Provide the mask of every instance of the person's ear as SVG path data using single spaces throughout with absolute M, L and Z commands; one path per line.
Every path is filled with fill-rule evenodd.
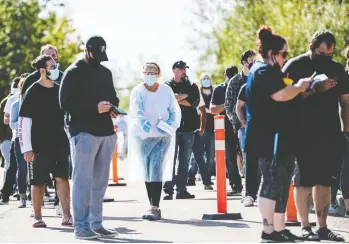
M 312 51 L 314 51 L 314 46 L 311 42 L 309 45 L 309 49 Z

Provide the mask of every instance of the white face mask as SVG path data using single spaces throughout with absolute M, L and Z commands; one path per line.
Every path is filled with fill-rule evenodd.
M 149 86 L 151 87 L 152 86 L 156 83 L 158 79 L 157 75 L 144 75 L 143 78 L 144 83 L 145 83 Z
M 49 71 L 50 75 L 46 75 L 50 78 L 50 80 L 54 81 L 58 79 L 59 75 L 59 71 L 57 67 L 56 69 L 50 70 Z

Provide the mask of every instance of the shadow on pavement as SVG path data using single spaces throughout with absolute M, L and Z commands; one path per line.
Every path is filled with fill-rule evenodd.
M 124 203 L 122 202 L 127 203 L 139 203 L 139 201 L 137 200 L 113 200 L 115 201 L 107 202 L 103 202 L 106 203 L 114 203 L 118 202 L 119 203 Z
M 143 220 L 141 218 L 131 217 L 120 217 L 112 216 L 114 217 L 109 216 L 105 216 L 104 215 L 103 220 L 116 220 L 121 221 L 134 222 L 138 222 Z
M 127 238 L 120 238 L 114 237 L 116 238 L 101 238 L 93 240 L 89 240 L 94 242 L 111 243 L 173 243 L 171 242 L 166 241 L 148 240 L 131 239 Z
M 188 225 L 199 227 L 219 227 L 238 228 L 252 228 L 248 225 L 243 223 L 233 223 L 216 221 L 207 220 L 209 221 L 201 220 L 190 220 L 186 221 L 167 219 L 161 219 L 159 222 L 171 224 Z
M 46 227 L 46 229 L 60 231 L 58 232 L 69 233 L 74 233 L 74 229 L 72 228 L 66 227 L 68 228 L 58 227 Z
M 114 230 L 121 234 L 140 234 L 142 233 L 136 232 L 136 230 L 130 229 L 124 227 L 120 227 L 118 228 L 114 228 Z

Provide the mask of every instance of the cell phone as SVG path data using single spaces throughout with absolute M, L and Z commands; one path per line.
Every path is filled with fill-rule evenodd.
M 127 115 L 127 113 L 121 109 L 117 108 L 115 105 L 111 105 L 110 112 L 113 112 L 120 115 Z

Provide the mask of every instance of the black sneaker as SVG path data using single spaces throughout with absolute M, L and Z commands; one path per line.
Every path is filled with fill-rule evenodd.
M 280 232 L 291 241 L 304 241 L 304 238 L 299 236 L 297 236 L 290 232 L 290 230 L 286 229 Z
M 320 239 L 320 240 L 324 240 L 338 242 L 344 242 L 345 240 L 343 236 L 339 234 L 333 232 L 326 227 L 322 227 L 324 228 L 319 228 L 319 230 L 317 232 Z
M 207 190 L 214 190 L 212 186 L 210 185 L 204 185 L 204 189 Z
M 191 179 L 188 179 L 187 186 L 196 186 L 195 180 Z
M 164 200 L 173 200 L 173 194 L 170 194 L 166 193 L 163 199 Z
M 268 234 L 264 232 L 262 232 L 261 238 L 261 242 L 264 243 L 291 243 L 295 241 L 291 241 L 287 236 L 283 234 L 283 230 L 282 232 L 278 232 L 274 231 L 272 233 Z
M 190 193 L 186 191 L 184 192 L 178 192 L 176 196 L 176 199 L 194 199 L 195 197 L 195 195 L 190 194 Z
M 309 241 L 315 241 L 319 242 L 320 240 L 320 239 L 317 233 L 314 233 L 311 227 L 309 226 L 307 227 L 303 227 L 301 230 L 301 236 L 302 236 L 304 240 Z
M 349 218 L 349 210 L 346 210 L 345 215 L 346 218 Z
M 242 191 L 242 188 L 240 188 L 233 186 L 232 189 L 232 191 L 227 193 L 227 196 L 234 196 L 241 195 Z

